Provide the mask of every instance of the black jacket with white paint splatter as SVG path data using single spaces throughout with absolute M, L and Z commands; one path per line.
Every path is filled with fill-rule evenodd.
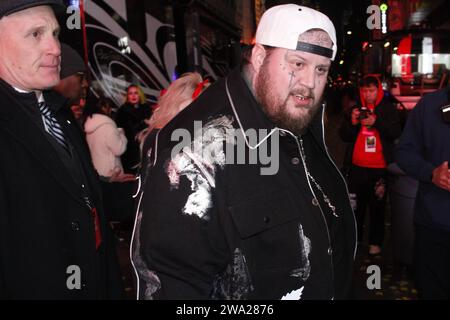
M 217 82 L 159 132 L 156 144 L 142 153 L 151 156 L 149 169 L 145 172 L 147 176 L 141 190 L 137 220 L 133 241 L 133 260 L 139 280 L 138 294 L 139 298 L 170 299 L 347 299 L 350 290 L 356 241 L 355 224 L 344 181 L 327 153 L 323 138 L 322 111 L 316 116 L 307 132 L 301 138 L 275 127 L 261 110 L 239 71 L 235 70 L 228 77 Z M 252 133 L 252 129 L 256 129 L 258 139 L 245 141 L 243 132 Z M 307 180 L 303 160 L 322 192 L 311 179 Z M 303 159 L 300 152 L 301 140 L 306 155 Z M 246 158 L 242 159 L 238 149 L 245 150 Z M 326 203 L 324 194 L 329 198 L 331 204 Z M 185 148 L 180 147 L 180 140 L 184 142 Z M 330 206 L 335 206 L 335 217 Z

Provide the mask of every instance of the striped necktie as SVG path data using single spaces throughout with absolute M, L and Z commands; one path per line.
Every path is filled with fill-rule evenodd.
M 68 145 L 66 141 L 60 125 L 45 102 L 39 102 L 39 109 L 42 115 L 43 122 L 45 127 L 45 130 L 56 139 L 56 141 L 68 151 L 69 149 Z

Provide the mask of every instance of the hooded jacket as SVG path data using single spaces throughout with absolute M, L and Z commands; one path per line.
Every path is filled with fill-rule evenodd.
M 352 268 L 356 244 L 355 222 L 348 198 L 345 182 L 328 155 L 323 138 L 323 111 L 316 116 L 308 132 L 302 137 L 309 169 L 319 182 L 335 206 L 338 217 L 334 216 L 317 191 L 309 185 L 302 160 L 300 138 L 288 131 L 275 127 L 264 114 L 238 70 L 234 70 L 228 77 L 217 82 L 157 133 L 155 145 L 144 151 L 147 163 L 146 178 L 142 184 L 131 251 L 133 264 L 138 278 L 138 298 L 158 299 L 340 299 L 348 297 L 352 276 Z M 238 162 L 238 154 L 231 155 L 227 145 L 233 145 L 236 137 L 246 154 L 255 149 L 260 155 L 278 145 L 280 149 L 269 162 Z M 245 140 L 243 132 L 263 130 L 258 140 Z M 277 170 L 269 170 L 272 164 Z
M 118 128 L 112 119 L 105 115 L 96 113 L 86 119 L 84 126 L 84 129 L 89 147 L 94 166 L 99 174 L 104 177 L 110 177 L 114 168 L 123 171 L 120 156 L 125 152 L 127 145 L 127 139 L 125 136 L 123 129 Z
M 378 89 L 377 98 L 375 103 L 374 112 L 376 116 L 376 120 L 372 128 L 376 129 L 376 133 L 380 135 L 383 154 L 386 165 L 393 162 L 394 144 L 395 140 L 401 135 L 401 127 L 400 114 L 394 105 L 384 96 L 384 92 L 378 77 Z M 344 142 L 352 143 L 352 149 L 348 156 L 353 155 L 354 149 L 358 139 L 358 136 L 362 130 L 361 124 L 352 125 L 351 120 L 351 113 L 352 109 L 342 123 L 339 132 L 341 137 Z M 360 95 L 361 103 L 358 107 L 362 106 L 367 107 L 360 88 Z M 347 157 L 346 161 L 348 166 L 353 158 Z

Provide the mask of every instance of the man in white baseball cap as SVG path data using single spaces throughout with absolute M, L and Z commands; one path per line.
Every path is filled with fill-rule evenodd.
M 313 9 L 292 4 L 287 4 L 274 7 L 266 11 L 259 24 L 256 36 L 256 42 L 260 44 L 267 45 L 274 47 L 285 48 L 293 50 L 297 50 L 314 53 L 330 58 L 334 60 L 337 50 L 335 29 L 330 19 L 322 13 Z M 305 32 L 312 29 L 320 29 L 327 33 L 333 45 L 331 49 L 327 47 L 320 48 L 306 41 L 300 41 L 299 36 Z
M 322 95 L 327 81 L 328 72 L 337 50 L 335 29 L 329 18 L 323 14 L 310 8 L 291 4 L 287 4 L 271 8 L 265 12 L 259 23 L 256 35 L 256 44 L 253 49 L 249 65 L 245 68 L 249 80 L 254 86 L 255 96 L 270 119 L 283 128 L 291 130 L 296 133 L 301 133 L 308 125 L 320 107 Z
M 268 9 L 261 18 L 256 35 L 256 43 L 241 69 L 234 70 L 224 79 L 219 80 L 159 132 L 156 144 L 142 153 L 151 159 L 151 167 L 143 172 L 147 182 L 143 184 L 139 210 L 142 214 L 132 250 L 134 264 L 139 280 L 139 296 L 143 298 L 170 299 L 341 299 L 349 298 L 356 241 L 355 221 L 346 190 L 345 182 L 328 154 L 323 137 L 323 115 L 322 98 L 329 70 L 337 50 L 335 28 L 324 14 L 309 8 L 288 3 Z M 172 139 L 176 136 L 191 137 L 190 147 L 182 148 Z M 271 157 L 248 161 L 245 155 L 266 154 L 269 149 Z M 236 153 L 246 161 L 234 163 Z M 237 147 L 231 151 L 230 144 Z M 198 121 L 203 124 L 198 130 Z

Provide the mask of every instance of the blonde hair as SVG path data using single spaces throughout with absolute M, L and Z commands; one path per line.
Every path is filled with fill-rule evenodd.
M 190 104 L 193 100 L 193 94 L 197 87 L 203 80 L 200 74 L 195 72 L 190 72 L 184 74 L 178 79 L 171 83 L 166 92 L 158 101 L 158 106 L 150 120 L 149 125 L 149 131 L 162 128 L 180 112 Z
M 128 101 L 128 93 L 129 89 L 134 87 L 135 88 L 137 89 L 139 97 L 139 103 L 142 104 L 146 103 L 147 100 L 145 95 L 140 86 L 138 85 L 132 84 L 127 87 L 125 98 L 125 103 L 129 102 Z

